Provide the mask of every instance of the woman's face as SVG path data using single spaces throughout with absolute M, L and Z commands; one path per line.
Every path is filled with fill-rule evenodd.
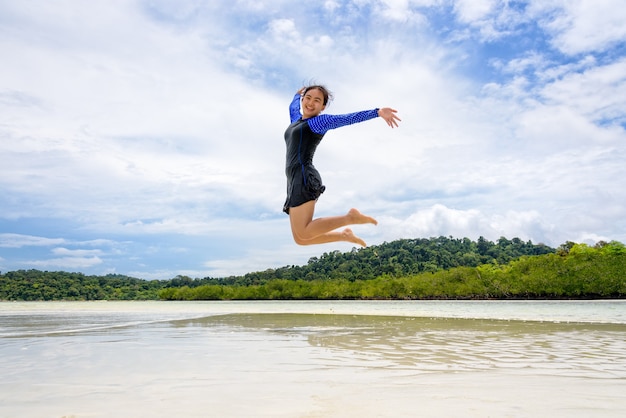
M 314 117 L 318 115 L 325 109 L 324 100 L 324 94 L 318 89 L 314 88 L 307 91 L 304 95 L 302 102 L 302 110 L 303 118 L 306 119 Z

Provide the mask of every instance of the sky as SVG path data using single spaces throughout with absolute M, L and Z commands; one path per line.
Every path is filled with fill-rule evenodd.
M 626 242 L 626 11 L 621 0 L 350 0 L 344 1 L 226 0 L 0 0 L 0 272 L 28 269 L 80 272 L 90 275 L 122 274 L 145 279 L 223 277 L 285 266 L 306 264 L 310 258 L 334 251 L 352 251 L 353 243 L 296 246 L 291 236 L 288 218 L 282 211 L 286 191 L 284 132 L 289 123 L 288 107 L 297 89 L 309 82 L 324 83 L 335 95 L 325 113 L 339 114 L 381 107 L 395 107 L 402 122 L 392 130 L 380 118 L 328 132 L 319 147 L 314 160 L 327 188 L 316 206 L 316 216 L 339 215 L 354 207 L 378 219 L 379 225 L 358 225 L 352 229 L 372 246 L 399 239 L 443 237 L 479 239 L 518 238 L 557 247 L 567 241 L 594 244 L 601 240 Z

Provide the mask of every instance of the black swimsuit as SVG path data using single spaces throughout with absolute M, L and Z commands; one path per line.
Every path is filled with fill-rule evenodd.
M 312 131 L 307 121 L 300 119 L 288 127 L 285 133 L 285 137 L 287 149 L 286 175 L 287 177 L 287 198 L 282 211 L 289 213 L 289 208 L 298 206 L 309 201 L 318 199 L 325 189 L 321 176 L 313 164 L 313 156 L 317 147 L 322 140 L 323 134 L 317 134 Z
M 378 116 L 378 109 L 371 110 L 342 115 L 321 115 L 308 119 L 302 119 L 300 113 L 300 95 L 296 94 L 290 106 L 291 123 L 285 132 L 286 154 L 287 198 L 282 211 L 288 214 L 291 207 L 297 207 L 306 202 L 318 199 L 325 189 L 320 175 L 313 165 L 313 157 L 317 147 L 328 130 L 372 119 Z

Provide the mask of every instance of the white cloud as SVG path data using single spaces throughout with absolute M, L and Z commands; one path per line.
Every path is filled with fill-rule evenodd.
M 52 249 L 52 253 L 56 256 L 65 256 L 74 258 L 78 257 L 97 256 L 102 255 L 102 250 L 87 250 L 81 249 L 77 250 L 73 250 L 61 247 Z
M 18 248 L 34 246 L 50 246 L 62 244 L 66 242 L 66 240 L 61 238 L 48 238 L 28 235 L 7 233 L 0 233 L 0 248 Z
M 88 269 L 101 264 L 104 261 L 99 257 L 94 256 L 92 257 L 70 257 L 52 258 L 44 260 L 29 260 L 18 263 L 31 268 L 43 269 L 54 268 L 63 269 L 69 271 L 73 271 L 76 269 Z
M 522 211 L 510 210 L 505 213 L 486 213 L 476 209 L 462 210 L 450 208 L 440 204 L 436 204 L 430 207 L 414 212 L 405 219 L 393 218 L 381 218 L 381 226 L 384 225 L 387 230 L 385 234 L 396 239 L 400 238 L 445 236 L 466 237 L 476 239 L 481 236 L 491 240 L 497 240 L 500 236 L 511 237 L 518 237 L 524 240 L 531 239 L 536 242 L 543 242 L 554 227 L 546 223 L 536 211 Z
M 295 44 L 297 42 L 301 41 L 300 34 L 296 29 L 295 22 L 291 19 L 275 19 L 269 23 L 269 28 L 272 35 L 277 39 L 281 38 L 284 40 L 285 38 Z
M 626 109 L 626 60 L 623 59 L 608 65 L 596 66 L 583 72 L 575 72 L 568 74 L 545 88 L 541 95 L 550 101 L 567 106 L 589 118 L 591 122 L 603 121 L 608 119 L 619 118 L 624 122 L 624 109 Z
M 408 0 L 383 0 L 384 6 L 380 12 L 381 16 L 393 22 L 413 23 L 422 24 L 426 22 L 425 18 L 412 7 L 412 2 Z
M 339 2 L 332 0 L 328 0 L 324 2 L 324 8 L 330 12 L 332 13 L 333 12 L 340 7 L 340 6 Z
M 460 21 L 466 23 L 472 23 L 486 19 L 493 10 L 497 2 L 494 0 L 456 0 L 454 3 L 454 9 Z
M 564 53 L 573 55 L 587 52 L 604 51 L 616 44 L 623 43 L 626 38 L 626 10 L 621 2 L 614 0 L 576 0 L 563 2 L 555 0 L 548 1 L 542 0 L 535 0 L 530 3 L 531 13 L 538 17 L 548 31 L 553 35 L 552 44 Z

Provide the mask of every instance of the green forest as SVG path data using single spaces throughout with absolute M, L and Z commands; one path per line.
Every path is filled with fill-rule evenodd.
M 79 273 L 21 270 L 0 274 L 0 300 L 19 301 L 65 300 L 221 300 L 358 299 L 469 299 L 623 298 L 626 294 L 626 246 L 618 241 L 600 242 L 593 246 L 567 242 L 557 248 L 502 237 L 494 243 L 481 237 L 477 240 L 438 237 L 427 239 L 406 239 L 346 252 L 335 251 L 312 258 L 304 266 L 290 266 L 222 278 L 194 278 L 178 276 L 168 280 L 146 280 L 121 275 L 89 276 Z

